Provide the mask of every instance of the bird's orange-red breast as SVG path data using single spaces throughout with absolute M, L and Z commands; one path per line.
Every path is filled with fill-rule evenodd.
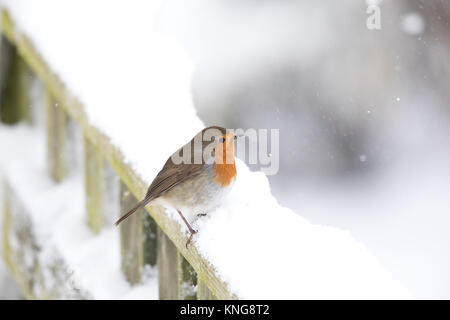
M 235 138 L 234 134 L 221 127 L 212 126 L 204 129 L 200 132 L 189 142 L 169 157 L 162 169 L 158 174 L 149 187 L 145 198 L 116 222 L 117 225 L 139 209 L 152 202 L 172 207 L 178 212 L 191 233 L 186 243 L 186 247 L 196 232 L 189 223 L 199 215 L 204 215 L 218 206 L 231 189 L 236 178 L 236 172 L 234 142 Z M 173 159 L 185 159 L 180 163 Z
M 213 169 L 215 175 L 214 179 L 220 186 L 225 187 L 230 185 L 234 180 L 236 176 L 236 168 L 234 158 L 234 142 L 233 144 L 234 137 L 233 133 L 229 132 L 228 134 L 223 136 L 221 139 L 226 139 L 224 143 L 219 144 L 215 149 L 215 159 Z

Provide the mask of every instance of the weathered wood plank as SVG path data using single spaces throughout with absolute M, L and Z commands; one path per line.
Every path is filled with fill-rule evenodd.
M 140 283 L 142 279 L 142 272 L 144 264 L 144 244 L 143 223 L 144 209 L 140 209 L 120 224 L 121 259 L 121 267 L 128 281 L 132 284 Z M 137 201 L 133 194 L 130 192 L 125 184 L 121 183 L 121 202 L 120 206 L 123 212 L 125 212 L 136 205 Z
M 145 265 L 155 266 L 156 262 L 157 253 L 156 240 L 157 226 L 155 222 L 144 209 L 140 209 L 120 224 L 121 254 L 121 267 L 128 281 L 132 284 L 136 284 L 141 283 Z M 120 182 L 120 192 L 121 196 L 120 203 L 120 212 L 123 214 L 136 205 L 138 201 L 123 182 Z
M 103 199 L 104 193 L 103 158 L 96 148 L 86 136 L 84 139 L 84 156 L 85 181 L 86 203 L 87 219 L 88 225 L 95 233 L 99 233 L 103 227 L 104 213 L 104 203 Z
M 32 75 L 30 69 L 22 57 L 19 55 L 15 46 L 12 45 L 3 35 L 1 38 L 1 66 L 2 70 L 0 100 L 0 120 L 4 123 L 13 124 L 23 120 L 31 123 L 30 108 L 30 104 L 29 87 Z
M 157 254 L 158 276 L 159 292 L 159 299 L 164 300 L 173 300 L 178 299 L 178 253 L 177 249 L 163 231 L 158 227 L 157 236 L 157 245 L 158 249 Z
M 200 300 L 215 300 L 218 299 L 214 296 L 205 283 L 205 282 L 200 279 L 198 279 L 197 292 L 197 299 Z
M 165 300 L 172 300 L 176 299 L 181 300 L 192 300 L 196 299 L 196 294 L 197 276 L 195 271 L 185 258 L 182 256 L 172 242 L 160 228 L 158 228 L 158 238 L 157 242 L 158 250 L 157 260 L 158 264 L 158 272 L 159 294 L 160 299 Z
M 16 28 L 7 11 L 2 9 L 2 21 L 3 31 L 7 38 L 17 46 L 19 52 L 28 63 L 37 75 L 41 78 L 45 85 L 60 102 L 62 106 L 67 112 L 80 126 L 91 143 L 96 146 L 103 156 L 110 164 L 137 199 L 142 199 L 145 195 L 148 186 L 148 182 L 142 180 L 131 167 L 128 163 L 120 150 L 112 144 L 108 138 L 98 130 L 90 124 L 85 113 L 82 105 L 77 98 L 72 95 L 66 87 L 42 59 L 26 36 L 20 30 Z M 205 259 L 200 254 L 194 245 L 189 246 L 189 250 L 185 248 L 187 236 L 181 229 L 179 223 L 167 215 L 163 207 L 155 206 L 147 206 L 147 209 L 158 225 L 169 237 L 181 253 L 191 265 L 197 273 L 203 280 L 216 297 L 220 299 L 234 299 L 236 297 L 228 291 L 227 285 L 219 278 L 213 266 Z
M 47 161 L 49 173 L 52 178 L 55 182 L 61 182 L 66 175 L 66 138 L 67 116 L 64 110 L 60 106 L 57 101 L 53 98 L 51 93 L 47 90 L 45 90 L 46 120 L 47 118 L 46 124 L 47 132 L 46 130 L 47 148 Z

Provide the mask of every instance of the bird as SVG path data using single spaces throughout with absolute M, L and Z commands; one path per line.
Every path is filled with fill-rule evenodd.
M 146 195 L 138 204 L 122 216 L 115 222 L 116 226 L 137 211 L 147 205 L 156 203 L 174 208 L 178 213 L 186 226 L 190 234 L 186 242 L 187 249 L 197 231 L 193 229 L 189 222 L 199 217 L 203 216 L 220 205 L 222 201 L 231 190 L 235 182 L 237 174 L 236 170 L 234 141 L 239 137 L 232 132 L 220 126 L 210 126 L 200 131 L 187 143 L 171 155 L 148 188 Z

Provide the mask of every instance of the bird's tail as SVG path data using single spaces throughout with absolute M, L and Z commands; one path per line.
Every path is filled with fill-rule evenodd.
M 138 210 L 144 207 L 150 202 L 151 198 L 146 198 L 141 201 L 134 207 L 129 211 L 121 217 L 115 222 L 116 227 L 117 226 L 124 220 L 134 213 Z

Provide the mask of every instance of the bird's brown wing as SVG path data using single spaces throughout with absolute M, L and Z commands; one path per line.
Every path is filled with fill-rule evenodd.
M 145 199 L 148 201 L 150 201 L 160 196 L 164 193 L 186 180 L 191 178 L 199 174 L 203 166 L 202 164 L 183 164 L 177 165 L 172 162 L 170 157 L 163 168 L 158 174 L 148 189 Z
M 203 150 L 205 146 L 212 142 L 210 141 L 203 141 L 203 131 L 210 129 L 215 129 L 217 134 L 221 134 L 226 130 L 220 127 L 208 127 L 199 132 L 194 138 L 179 149 L 167 160 L 162 170 L 158 174 L 148 189 L 145 199 L 145 201 L 150 201 L 160 196 L 165 192 L 184 181 L 193 177 L 200 173 L 204 165 Z M 176 155 L 182 157 L 184 160 L 184 152 L 189 149 L 190 159 L 190 163 L 183 162 L 182 164 L 176 164 L 172 161 L 172 157 Z M 201 164 L 194 164 L 197 158 L 201 159 Z M 202 142 L 199 146 L 194 142 L 197 140 Z
M 164 193 L 182 182 L 195 176 L 200 173 L 203 165 L 201 164 L 190 164 L 176 165 L 169 159 L 164 167 L 158 174 L 148 189 L 146 197 L 115 222 L 115 225 L 119 225 L 124 220 L 138 210 L 144 207 L 152 200 L 159 197 Z

